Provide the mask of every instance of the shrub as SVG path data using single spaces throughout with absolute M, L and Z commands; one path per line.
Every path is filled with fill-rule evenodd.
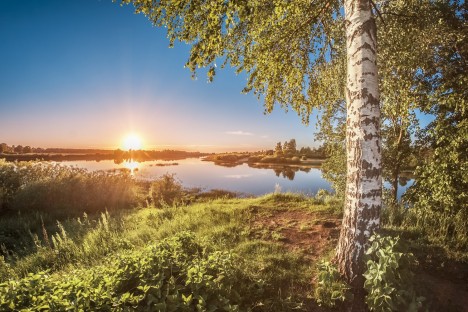
M 9 264 L 5 262 L 5 260 L 3 256 L 0 256 L 0 281 L 7 280 L 12 274 L 11 275 L 11 270 Z
M 316 194 L 315 197 L 315 199 L 319 201 L 320 203 L 324 203 L 327 198 L 331 196 L 330 192 L 327 190 L 323 189 L 319 189 Z
M 417 296 L 415 288 L 413 284 L 414 273 L 412 271 L 415 261 L 414 257 L 411 253 L 405 252 L 403 247 L 399 242 L 399 238 L 385 237 L 375 235 L 370 238 L 370 246 L 367 250 L 365 256 L 367 271 L 364 273 L 365 281 L 364 287 L 367 292 L 366 301 L 368 308 L 372 311 L 386 312 L 397 311 L 417 311 L 421 308 L 424 297 Z M 318 284 L 315 290 L 315 297 L 319 305 L 324 305 L 328 307 L 334 307 L 346 301 L 351 297 L 350 288 L 345 282 L 340 279 L 340 275 L 335 266 L 328 262 L 322 261 L 319 265 L 318 280 Z
M 406 252 L 396 251 L 403 248 L 399 243 L 399 238 L 385 237 L 374 235 L 369 239 L 370 245 L 366 252 L 366 262 L 367 270 L 364 275 L 366 280 L 364 286 L 368 294 L 366 297 L 366 303 L 371 311 L 417 311 L 422 305 L 423 297 L 418 297 L 413 284 L 414 273 L 412 272 L 412 268 L 415 262 L 414 256 L 410 253 Z
M 239 160 L 239 159 L 243 157 L 242 155 L 232 154 L 220 154 L 222 155 L 217 155 L 214 157 L 215 161 L 228 162 L 235 162 Z
M 290 162 L 293 163 L 299 163 L 300 162 L 300 158 L 296 156 L 292 157 Z
M 334 307 L 338 304 L 340 304 L 351 297 L 350 288 L 341 278 L 339 273 L 336 267 L 332 263 L 325 261 L 321 261 L 318 266 L 318 284 L 315 290 L 315 299 L 319 305 L 324 305 L 328 307 Z
M 468 246 L 468 139 L 468 123 L 465 104 L 453 107 L 459 107 L 459 111 L 446 112 L 442 109 L 435 120 L 427 126 L 426 130 L 421 138 L 422 143 L 431 150 L 431 155 L 417 167 L 414 173 L 416 182 L 406 192 L 404 198 L 409 207 L 408 211 L 411 216 L 404 222 L 411 226 L 415 226 L 423 232 L 431 242 L 440 245 L 451 252 L 468 252 Z M 452 103 L 453 99 L 447 103 Z
M 275 156 L 266 156 L 261 159 L 261 162 L 266 163 L 276 163 L 278 158 Z
M 329 206 L 330 211 L 332 211 L 337 214 L 341 215 L 342 213 L 342 200 L 335 195 L 324 189 L 319 189 L 314 197 L 315 202 Z
M 263 158 L 263 156 L 259 155 L 257 156 L 251 156 L 248 158 L 248 162 L 260 162 Z
M 181 182 L 175 178 L 175 174 L 166 173 L 151 183 L 150 191 L 150 195 L 152 199 L 155 206 L 163 206 L 167 205 L 171 206 L 181 202 L 183 193 L 183 188 Z

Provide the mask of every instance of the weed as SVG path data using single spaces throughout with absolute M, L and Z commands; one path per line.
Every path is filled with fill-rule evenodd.
M 367 270 L 364 275 L 366 280 L 364 286 L 368 293 L 366 297 L 366 303 L 371 311 L 417 311 L 421 308 L 424 298 L 417 296 L 415 288 L 413 283 L 414 275 L 412 271 L 415 261 L 414 257 L 411 253 L 397 251 L 403 248 L 399 243 L 399 238 L 385 237 L 374 235 L 369 239 L 370 245 L 366 252 L 366 262 Z
M 340 275 L 337 269 L 331 262 L 327 261 L 323 261 L 318 264 L 318 281 L 317 285 L 315 289 L 315 299 L 319 305 L 323 305 L 329 307 L 334 307 L 341 304 L 347 300 L 351 299 L 350 287 L 342 280 Z
M 276 241 L 280 241 L 285 239 L 284 235 L 277 231 L 273 231 L 272 233 L 271 231 L 271 238 Z

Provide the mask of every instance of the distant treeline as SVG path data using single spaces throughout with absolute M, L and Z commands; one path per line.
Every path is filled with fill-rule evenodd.
M 136 150 L 124 151 L 119 149 L 115 150 L 91 149 L 50 148 L 35 148 L 28 146 L 15 145 L 10 146 L 5 143 L 0 143 L 0 158 L 4 158 L 8 161 L 25 161 L 34 160 L 59 161 L 94 160 L 114 160 L 117 164 L 126 160 L 143 161 L 155 160 L 159 159 L 164 160 L 176 160 L 188 158 L 200 157 L 208 155 L 207 153 L 181 151 L 175 150 L 150 151 L 142 150 Z
M 25 154 L 36 153 L 40 154 L 44 153 L 73 154 L 113 154 L 114 150 L 96 149 L 85 149 L 63 148 L 46 148 L 36 147 L 17 145 L 9 145 L 5 143 L 0 143 L 0 153 L 7 154 Z
M 192 152 L 173 150 L 151 151 L 141 150 L 137 150 L 123 151 L 118 149 L 113 152 L 113 159 L 117 162 L 131 159 L 137 161 L 146 161 L 159 159 L 166 160 L 176 160 L 188 158 L 192 158 L 206 156 L 210 153 Z

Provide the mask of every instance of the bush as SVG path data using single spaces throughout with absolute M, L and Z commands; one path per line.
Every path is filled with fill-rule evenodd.
M 275 156 L 266 156 L 261 159 L 262 164 L 263 163 L 276 163 L 278 160 L 279 159 Z
M 175 178 L 175 174 L 166 173 L 151 183 L 150 191 L 150 195 L 152 199 L 154 205 L 158 207 L 167 205 L 171 206 L 179 203 L 182 201 L 183 189 L 181 182 Z
M 260 155 L 258 156 L 250 156 L 248 159 L 249 164 L 251 162 L 255 163 L 256 162 L 260 162 L 263 158 L 264 157 Z
M 416 182 L 407 191 L 404 197 L 409 207 L 408 211 L 410 216 L 405 221 L 405 225 L 414 226 L 421 230 L 431 242 L 442 246 L 446 250 L 452 252 L 468 252 L 468 246 L 468 139 L 468 121 L 466 112 L 466 101 L 463 105 L 448 104 L 454 107 L 459 107 L 460 111 L 445 112 L 442 108 L 435 121 L 428 125 L 421 139 L 426 147 L 430 147 L 431 155 L 417 167 L 414 173 Z M 452 103 L 453 99 L 448 103 Z
M 346 300 L 351 298 L 350 287 L 342 280 L 338 271 L 336 267 L 332 263 L 325 261 L 321 261 L 318 266 L 319 271 L 318 274 L 318 284 L 315 290 L 315 299 L 319 305 L 324 305 L 328 307 L 334 307 L 338 304 L 342 303 Z
M 414 274 L 412 271 L 415 261 L 414 257 L 411 253 L 405 252 L 403 247 L 399 242 L 399 238 L 385 237 L 375 235 L 370 238 L 370 246 L 367 250 L 365 256 L 367 271 L 364 273 L 365 281 L 364 287 L 367 292 L 366 301 L 368 308 L 372 311 L 386 312 L 397 311 L 417 311 L 421 308 L 424 297 L 417 296 L 415 288 L 413 284 Z M 318 284 L 315 290 L 315 297 L 319 305 L 324 305 L 328 307 L 334 307 L 342 303 L 351 298 L 350 288 L 345 282 L 341 280 L 340 275 L 335 266 L 328 262 L 322 261 L 319 265 L 318 280 Z
M 290 162 L 293 163 L 299 163 L 300 162 L 300 158 L 296 156 L 292 157 Z
M 5 262 L 4 257 L 0 255 L 0 281 L 6 280 L 9 279 L 12 274 L 11 275 L 11 270 L 9 264 Z
M 243 156 L 244 155 L 230 154 L 222 154 L 220 155 L 216 155 L 214 158 L 215 161 L 226 162 L 235 162 L 242 158 Z
M 366 262 L 367 270 L 364 275 L 366 280 L 364 286 L 368 294 L 366 297 L 366 303 L 371 311 L 417 311 L 422 305 L 423 297 L 418 297 L 413 284 L 414 273 L 412 271 L 415 261 L 414 257 L 411 253 L 398 251 L 396 250 L 403 249 L 399 242 L 399 238 L 385 237 L 374 235 L 369 239 L 370 245 L 366 252 Z

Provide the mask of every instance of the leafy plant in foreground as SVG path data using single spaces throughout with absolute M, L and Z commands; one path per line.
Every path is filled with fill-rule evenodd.
M 415 261 L 413 254 L 406 252 L 399 252 L 402 248 L 399 242 L 399 237 L 383 237 L 378 235 L 374 235 L 369 239 L 370 245 L 366 252 L 366 261 L 367 271 L 364 273 L 365 281 L 364 287 L 368 293 L 366 297 L 366 303 L 371 311 L 417 311 L 422 305 L 423 297 L 418 297 L 413 284 L 414 273 L 411 271 Z
M 17 311 L 21 310 L 36 311 L 48 310 L 55 311 L 77 310 L 82 311 L 239 311 L 243 298 L 235 289 L 241 289 L 241 285 L 248 284 L 241 281 L 241 275 L 234 265 L 234 258 L 229 252 L 209 251 L 195 241 L 194 234 L 187 232 L 183 232 L 150 246 L 141 251 L 133 251 L 109 261 L 106 265 L 87 270 L 77 270 L 65 276 L 52 275 L 47 272 L 32 273 L 21 279 L 12 279 L 0 284 L 0 311 Z
M 318 284 L 315 290 L 315 296 L 316 300 L 319 305 L 324 305 L 328 307 L 334 307 L 338 304 L 341 303 L 350 298 L 351 294 L 350 292 L 350 287 L 342 280 L 338 271 L 336 267 L 331 263 L 327 261 L 322 261 L 318 266 L 319 271 L 318 276 Z
M 11 270 L 9 264 L 5 262 L 4 257 L 2 256 L 0 256 L 0 281 L 3 280 L 5 280 L 10 277 L 11 274 Z

